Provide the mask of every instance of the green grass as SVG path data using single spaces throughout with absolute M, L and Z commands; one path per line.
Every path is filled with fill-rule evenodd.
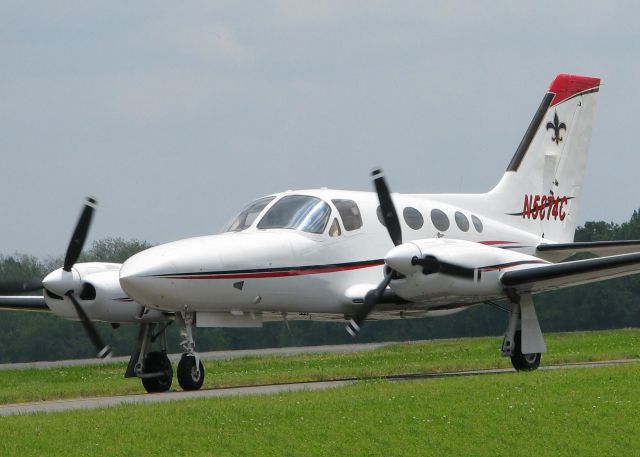
M 423 372 L 436 372 L 465 369 L 510 367 L 510 361 L 500 356 L 499 350 L 501 338 L 490 337 L 400 344 L 386 347 L 374 351 L 339 354 L 307 354 L 288 356 L 264 356 L 205 362 L 206 378 L 204 388 L 320 380 L 354 377 L 367 377 L 389 374 Z M 125 364 L 71 367 L 41 370 L 34 369 L 0 371 L 0 403 L 8 403 L 119 394 L 144 393 L 139 379 L 123 379 Z M 543 356 L 543 364 L 616 359 L 640 358 L 640 328 L 611 331 L 553 334 L 546 335 L 549 352 Z M 175 389 L 179 388 L 174 377 Z
M 62 455 L 67 456 L 207 455 L 224 456 L 397 456 L 401 455 L 466 456 L 612 456 L 637 455 L 640 450 L 640 390 L 638 386 L 640 363 L 622 366 L 574 370 L 560 370 L 402 382 L 366 381 L 345 388 L 264 396 L 219 398 L 151 405 L 129 405 L 98 410 L 8 417 L 0 419 L 0 456 Z

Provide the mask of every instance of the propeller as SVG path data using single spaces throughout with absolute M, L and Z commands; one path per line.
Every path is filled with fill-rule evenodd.
M 410 260 L 412 265 L 418 265 L 423 267 L 423 274 L 427 275 L 435 273 L 440 273 L 465 279 L 474 279 L 475 271 L 473 268 L 466 267 L 438 260 L 435 256 L 428 255 L 423 258 L 414 257 Z
M 96 329 L 92 322 L 74 295 L 70 290 L 66 295 L 72 303 L 79 317 L 85 331 L 91 341 L 98 350 L 97 356 L 100 358 L 106 358 L 111 356 L 112 352 L 110 346 L 105 344 Z
M 390 282 L 392 277 L 393 271 L 389 268 L 382 282 L 374 289 L 369 291 L 365 296 L 363 305 L 357 311 L 347 324 L 346 329 L 349 334 L 354 337 L 358 334 L 363 323 L 366 318 L 379 302 L 381 301 L 384 291 Z
M 374 169 L 371 173 L 378 198 L 384 224 L 395 247 L 387 256 L 393 258 L 394 249 L 400 258 L 404 257 L 409 261 L 409 257 L 404 256 L 406 245 L 402 245 L 402 231 L 399 219 L 388 187 L 385 180 L 382 169 Z M 363 305 L 358 309 L 346 325 L 347 332 L 352 336 L 356 336 L 368 315 L 382 300 L 386 288 L 389 284 L 394 273 L 394 269 L 390 267 L 388 258 L 384 278 L 376 288 L 369 291 L 365 296 Z M 440 261 L 436 257 L 428 255 L 423 258 L 415 256 L 410 258 L 411 266 L 423 266 L 423 274 L 441 273 L 466 279 L 474 279 L 474 269 Z M 395 263 L 399 259 L 394 259 Z
M 68 246 L 62 269 L 52 273 L 43 281 L 45 289 L 58 295 L 64 295 L 71 301 L 87 335 L 98 351 L 98 357 L 103 358 L 109 357 L 112 353 L 110 346 L 104 343 L 93 323 L 75 296 L 76 289 L 80 290 L 82 283 L 77 271 L 71 270 L 78 260 L 85 243 L 97 203 L 95 199 L 88 196 Z
M 371 173 L 380 205 L 381 212 L 383 220 L 393 244 L 396 246 L 402 245 L 402 232 L 398 216 L 389 191 L 382 169 L 374 169 Z M 386 267 L 385 275 L 382 281 L 376 288 L 369 291 L 365 296 L 363 305 L 360 307 L 346 325 L 346 329 L 349 334 L 354 337 L 358 334 L 366 318 L 371 312 L 381 301 L 385 290 L 392 278 L 393 270 Z
M 97 202 L 93 197 L 87 197 L 86 202 L 71 239 L 68 246 L 63 265 L 63 271 L 70 272 L 73 265 L 77 262 L 87 237 Z
M 402 244 L 402 232 L 398 216 L 389 191 L 382 169 L 374 169 L 371 173 L 380 205 L 382 216 L 386 227 L 390 237 L 395 246 Z

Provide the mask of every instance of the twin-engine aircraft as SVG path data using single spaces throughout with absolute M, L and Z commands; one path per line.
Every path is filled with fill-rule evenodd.
M 140 331 L 125 377 L 140 377 L 147 392 L 167 391 L 171 385 L 174 372 L 167 356 L 166 327 L 175 320 L 181 327 L 182 357 L 177 368 L 178 384 L 187 391 L 201 388 L 205 374 L 194 345 L 193 327 L 256 327 L 268 320 L 297 319 L 346 320 L 346 331 L 355 336 L 367 320 L 448 315 L 481 303 L 504 299 L 509 302 L 509 318 L 501 350 L 519 371 L 536 369 L 546 348 L 531 296 L 537 293 L 640 272 L 640 241 L 573 243 L 595 108 L 600 82 L 598 78 L 561 74 L 553 80 L 499 184 L 486 194 L 391 194 L 380 169 L 372 172 L 376 193 L 321 189 L 289 191 L 260 198 L 244 208 L 222 234 L 186 239 L 154 247 L 130 257 L 124 264 L 77 263 L 93 215 L 95 200 L 87 200 L 67 252 L 63 266 L 34 286 L 44 288 L 44 297 L 0 296 L 0 307 L 7 309 L 44 309 L 68 319 L 81 321 L 102 358 L 110 353 L 91 321 L 140 323 Z M 563 261 L 577 252 L 589 252 L 599 257 L 586 260 Z M 5 282 L 4 294 L 14 292 Z

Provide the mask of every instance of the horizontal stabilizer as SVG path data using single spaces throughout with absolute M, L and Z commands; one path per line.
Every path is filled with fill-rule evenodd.
M 519 292 L 535 293 L 609 279 L 617 277 L 640 273 L 640 253 L 625 254 L 584 260 L 572 261 L 523 269 L 515 271 L 508 271 L 503 273 L 500 280 L 504 286 L 514 288 Z

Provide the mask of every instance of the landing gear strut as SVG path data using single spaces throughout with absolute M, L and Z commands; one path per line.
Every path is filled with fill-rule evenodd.
M 166 329 L 173 321 L 165 323 L 141 323 L 138 338 L 124 377 L 139 377 L 146 391 L 151 393 L 168 391 L 171 387 L 173 376 L 173 371 L 171 363 L 167 355 L 167 348 Z M 205 375 L 205 371 L 199 357 L 195 351 L 195 343 L 193 335 L 193 327 L 195 323 L 195 312 L 185 312 L 175 314 L 175 318 L 181 326 L 180 333 L 180 343 L 183 353 L 177 367 L 177 377 L 181 388 L 187 391 L 197 390 L 202 387 Z M 159 350 L 152 351 L 152 346 L 158 340 Z
M 184 352 L 183 353 L 177 368 L 177 375 L 179 384 L 185 391 L 198 390 L 202 387 L 205 375 L 204 368 L 195 350 L 195 343 L 192 329 L 195 322 L 195 317 L 194 313 L 188 312 L 178 313 L 178 319 L 182 325 L 180 332 L 181 341 L 180 344 Z
M 137 377 L 141 378 L 143 386 L 148 393 L 164 392 L 169 390 L 171 386 L 173 377 L 173 371 L 171 363 L 167 355 L 166 329 L 170 322 L 166 324 L 152 323 L 141 323 L 137 341 L 126 371 L 125 377 Z M 153 343 L 159 339 L 160 350 L 154 351 L 151 350 Z
M 538 368 L 541 360 L 541 353 L 546 351 L 546 349 L 533 304 L 532 299 L 530 295 L 519 296 L 512 292 L 509 296 L 512 303 L 509 319 L 502 346 L 502 355 L 510 357 L 513 367 L 519 371 L 530 371 Z M 527 338 L 526 345 L 523 336 L 523 334 Z

